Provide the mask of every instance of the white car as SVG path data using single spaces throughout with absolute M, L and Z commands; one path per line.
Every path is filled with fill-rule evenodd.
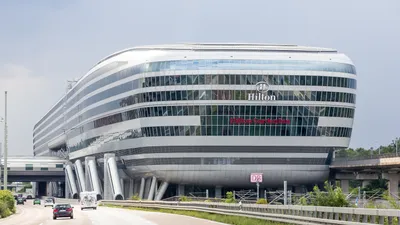
M 54 203 L 52 199 L 46 199 L 44 203 L 44 207 L 51 206 L 49 207 L 54 207 Z

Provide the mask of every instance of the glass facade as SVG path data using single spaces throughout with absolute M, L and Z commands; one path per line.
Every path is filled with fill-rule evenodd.
M 112 62 L 102 67 L 90 74 L 76 85 L 67 95 L 68 103 L 65 108 L 71 107 L 83 96 L 87 95 L 93 91 L 112 83 L 125 78 L 142 73 L 166 71 L 187 70 L 271 70 L 285 70 L 308 71 L 338 72 L 343 73 L 356 74 L 355 66 L 348 64 L 331 62 L 317 61 L 293 60 L 233 60 L 209 59 L 207 60 L 189 60 L 169 61 L 145 63 L 134 66 L 112 74 L 96 82 L 81 90 L 82 87 L 95 77 L 122 66 L 128 62 Z M 38 126 L 42 127 L 46 124 L 41 124 L 47 117 L 60 108 L 63 103 L 61 100 L 57 105 L 50 110 L 34 127 L 35 130 Z M 52 116 L 50 120 L 55 118 L 62 114 L 59 112 Z M 72 99 L 69 99 L 76 93 L 80 93 Z
M 209 70 L 242 70 L 273 71 L 278 70 L 285 71 L 314 71 L 344 73 L 355 75 L 356 71 L 353 65 L 340 63 L 316 61 L 290 60 L 193 60 L 169 61 L 146 63 L 120 70 L 105 77 L 83 88 L 93 78 L 126 65 L 126 62 L 116 62 L 108 64 L 90 74 L 76 85 L 67 95 L 65 119 L 74 118 L 61 128 L 55 129 L 64 124 L 64 117 L 58 118 L 64 113 L 62 100 L 48 114 L 35 125 L 34 138 L 34 148 L 37 154 L 48 149 L 44 144 L 61 134 L 67 129 L 75 128 L 69 133 L 68 138 L 72 138 L 90 130 L 104 126 L 138 118 L 168 116 L 201 116 L 201 126 L 186 126 L 170 127 L 161 126 L 155 127 L 142 127 L 135 137 L 180 136 L 309 136 L 350 137 L 352 128 L 338 127 L 317 127 L 319 116 L 354 118 L 354 111 L 353 107 L 293 106 L 263 106 L 261 102 L 255 100 L 253 105 L 220 105 L 219 101 L 248 101 L 249 94 L 255 93 L 255 84 L 261 81 L 265 81 L 269 84 L 278 86 L 280 90 L 269 90 L 266 94 L 276 96 L 277 101 L 286 102 L 300 101 L 304 103 L 311 102 L 330 102 L 355 104 L 356 98 L 350 89 L 356 89 L 356 80 L 351 78 L 337 77 L 330 75 L 278 75 L 230 74 L 226 73 L 216 74 L 189 74 L 184 71 Z M 98 89 L 115 82 L 139 74 L 144 75 L 96 94 L 73 107 L 80 99 Z M 286 124 L 230 124 L 231 118 L 239 118 L 245 121 L 255 119 L 262 121 L 282 119 L 290 122 Z M 121 113 L 112 114 L 76 127 L 80 123 L 100 114 L 136 104 L 140 104 L 134 109 Z M 336 87 L 337 91 L 284 90 L 288 86 L 305 86 Z M 134 90 L 140 92 L 108 102 L 88 110 L 86 108 L 101 101 Z M 72 151 L 81 149 L 93 142 L 98 136 L 81 141 L 77 146 L 69 146 Z M 174 90 L 156 91 L 150 87 L 166 87 L 175 85 Z M 161 75 L 144 73 L 165 72 L 176 73 L 181 70 L 180 75 Z M 156 102 L 166 105 L 156 106 L 144 106 L 143 103 Z M 204 90 L 204 85 L 211 85 L 211 89 Z

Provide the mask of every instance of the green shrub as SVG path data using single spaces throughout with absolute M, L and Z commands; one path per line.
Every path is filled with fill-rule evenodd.
M 267 204 L 267 200 L 263 198 L 259 198 L 261 199 L 257 200 L 256 204 Z
M 192 200 L 186 196 L 180 196 L 179 199 L 179 201 L 184 202 L 189 202 Z
M 209 199 L 207 199 L 203 202 L 213 202 Z
M 139 194 L 136 194 L 130 197 L 132 198 L 129 199 L 134 200 L 138 200 L 136 201 L 141 200 L 139 196 L 137 195 Z
M 0 218 L 2 218 L 7 217 L 11 215 L 11 211 L 8 208 L 6 203 L 2 201 L 0 201 Z
M 14 197 L 10 191 L 6 190 L 0 190 L 0 204 L 4 206 L 0 206 L 0 211 L 1 217 L 5 217 L 10 215 L 11 214 L 16 212 L 15 201 Z
M 233 192 L 227 192 L 226 195 L 225 203 L 236 203 L 236 200 L 234 199 Z

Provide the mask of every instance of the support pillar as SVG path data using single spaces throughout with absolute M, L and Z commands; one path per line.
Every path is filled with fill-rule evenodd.
M 75 161 L 75 171 L 78 183 L 79 190 L 82 192 L 86 191 L 85 176 L 83 169 L 81 159 L 80 161 L 79 159 Z
M 69 194 L 68 198 L 78 198 L 78 192 L 75 180 L 74 173 L 72 169 L 72 165 L 70 164 L 68 164 L 65 166 L 66 180 L 69 181 L 65 183 L 68 184 L 68 187 L 65 188 L 68 189 L 69 187 L 70 196 Z
M 159 189 L 157 194 L 155 198 L 155 201 L 159 201 L 162 200 L 163 197 L 167 189 L 169 184 L 167 183 L 169 182 L 164 182 L 166 181 L 162 182 Z
M 185 194 L 185 186 L 182 184 L 178 184 L 177 187 L 177 196 L 184 196 Z
M 148 199 L 151 186 L 152 178 L 150 177 L 148 178 L 146 178 L 144 192 L 144 199 Z
M 117 166 L 115 158 L 115 154 L 111 153 L 106 153 L 108 154 L 104 154 L 104 199 L 107 200 L 124 200 L 121 184 Z
M 398 195 L 398 189 L 400 177 L 399 174 L 391 173 L 383 173 L 382 176 L 382 178 L 388 180 L 388 191 L 392 197 L 397 197 Z
M 157 181 L 156 177 L 153 176 L 152 179 L 150 188 L 149 193 L 147 200 L 152 200 L 154 199 L 156 184 L 157 186 Z
M 129 181 L 128 197 L 126 198 L 132 198 L 130 197 L 134 196 L 134 194 L 135 180 L 133 179 L 129 179 L 128 183 Z
M 222 187 L 218 186 L 216 187 L 215 188 L 215 197 L 218 198 L 222 198 Z
M 349 180 L 340 180 L 340 182 L 341 188 L 343 193 L 349 193 Z
M 145 182 L 145 178 L 141 178 L 139 193 L 139 198 L 142 199 L 144 198 L 144 194 Z
M 99 200 L 103 198 L 101 183 L 98 174 L 97 167 L 96 158 L 92 156 L 88 156 L 90 157 L 85 157 L 85 180 L 86 190 L 91 191 L 93 191 L 97 193 L 97 199 Z

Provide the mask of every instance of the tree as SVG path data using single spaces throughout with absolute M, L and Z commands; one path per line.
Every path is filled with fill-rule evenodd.
M 310 192 L 311 202 L 312 205 L 319 206 L 342 207 L 346 207 L 349 206 L 349 202 L 346 200 L 346 196 L 343 193 L 340 187 L 338 187 L 334 188 L 328 181 L 326 181 L 324 187 L 326 192 L 321 192 L 321 190 L 317 187 L 319 186 L 314 186 L 313 191 L 314 192 Z

